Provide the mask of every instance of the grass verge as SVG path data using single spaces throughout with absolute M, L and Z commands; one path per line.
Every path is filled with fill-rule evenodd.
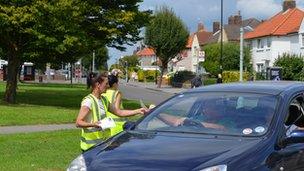
M 83 97 L 90 93 L 84 85 L 76 85 L 54 84 L 18 84 L 17 97 L 17 104 L 11 105 L 4 102 L 0 100 L 0 126 L 22 125 L 45 124 L 55 124 L 70 123 L 74 123 L 80 107 L 80 103 Z M 135 109 L 141 107 L 137 101 L 123 99 L 123 104 L 126 109 Z M 4 97 L 5 85 L 2 81 L 0 84 L 0 97 Z
M 81 153 L 79 145 L 80 130 L 67 130 L 63 131 L 43 132 L 26 134 L 0 135 L 0 146 L 1 144 L 0 152 L 1 156 L 0 165 L 0 170 L 4 170 L 8 171 L 19 170 L 27 171 L 38 170 L 65 170 L 73 159 Z

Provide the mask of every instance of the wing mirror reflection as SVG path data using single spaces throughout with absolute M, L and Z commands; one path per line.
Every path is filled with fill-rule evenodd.
M 293 130 L 288 137 L 284 138 L 281 143 L 280 146 L 281 144 L 284 148 L 285 147 L 290 144 L 303 143 L 304 143 L 304 130 Z

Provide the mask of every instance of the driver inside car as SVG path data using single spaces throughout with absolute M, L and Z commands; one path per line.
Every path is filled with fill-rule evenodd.
M 221 130 L 225 130 L 228 129 L 224 126 L 227 122 L 223 116 L 223 115 L 220 110 L 219 106 L 217 106 L 215 102 L 210 100 L 206 100 L 203 105 L 198 106 L 198 108 L 195 113 L 194 116 L 188 117 L 181 117 L 165 114 L 160 114 L 159 119 L 168 124 L 174 126 L 191 126 L 208 128 Z

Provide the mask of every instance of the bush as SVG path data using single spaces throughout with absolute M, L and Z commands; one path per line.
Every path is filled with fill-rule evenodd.
M 146 70 L 145 72 L 144 70 L 144 75 L 147 81 L 149 82 L 153 81 L 151 82 L 155 81 L 155 76 L 157 73 L 157 76 L 160 76 L 160 71 L 156 70 Z
M 143 82 L 145 78 L 144 73 L 144 71 L 143 70 L 139 70 L 137 73 L 138 77 L 138 81 L 141 82 Z
M 175 73 L 172 79 L 172 86 L 175 87 L 182 87 L 183 83 L 187 81 L 188 80 L 190 80 L 195 77 L 195 73 L 194 73 L 190 71 L 179 71 Z
M 222 76 L 223 80 L 224 83 L 233 82 L 238 82 L 239 80 L 240 75 L 239 71 L 224 71 Z M 244 81 L 249 80 L 249 73 L 247 72 L 243 72 L 243 79 Z
M 274 61 L 274 66 L 281 67 L 282 67 L 282 76 L 283 80 L 303 80 L 304 73 L 301 71 L 303 71 L 304 61 L 302 56 L 287 54 L 283 54 L 283 55 L 276 59 L 275 63 Z
M 203 84 L 206 85 L 216 84 L 217 80 L 217 78 L 206 78 L 204 79 L 203 80 Z
M 256 80 L 266 80 L 266 73 L 264 72 L 257 72 L 255 75 Z

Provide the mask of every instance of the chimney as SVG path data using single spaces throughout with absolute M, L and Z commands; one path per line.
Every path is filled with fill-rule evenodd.
M 220 30 L 220 22 L 213 22 L 213 33 L 214 33 Z
M 197 31 L 199 31 L 197 32 L 205 30 L 204 25 L 202 23 L 198 23 Z
M 238 14 L 234 16 L 234 24 L 239 25 L 243 24 L 242 23 L 242 18 L 241 13 L 242 12 L 238 11 Z
M 233 25 L 234 23 L 234 16 L 230 16 L 228 19 L 228 25 Z
M 228 24 L 231 25 L 241 25 L 242 23 L 242 17 L 240 12 L 239 10 L 237 15 L 231 15 L 228 19 Z
M 294 0 L 284 0 L 283 5 L 283 12 L 287 11 L 289 9 L 296 8 L 296 1 Z

